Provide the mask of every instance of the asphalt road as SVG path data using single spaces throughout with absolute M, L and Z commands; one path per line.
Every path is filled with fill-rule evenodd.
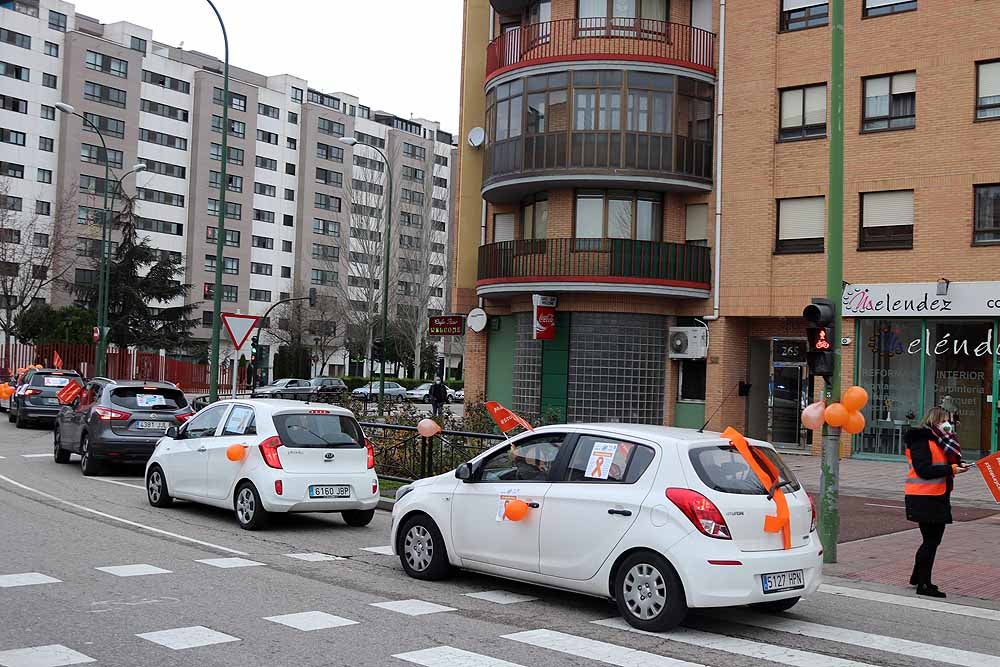
M 780 618 L 734 609 L 692 613 L 684 629 L 663 635 L 642 635 L 624 629 L 612 605 L 605 601 L 463 573 L 446 582 L 424 583 L 407 578 L 393 557 L 368 550 L 386 545 L 389 516 L 381 511 L 369 528 L 349 528 L 335 515 L 289 516 L 264 533 L 241 531 L 230 513 L 181 503 L 167 511 L 149 507 L 136 470 L 113 471 L 106 478 L 82 478 L 78 465 L 56 465 L 51 458 L 51 433 L 40 429 L 19 431 L 1 420 L 0 437 L 0 666 L 16 667 L 72 664 L 222 666 L 290 665 L 483 667 L 619 665 L 623 667 L 746 667 L 777 664 L 805 667 L 855 667 L 866 665 L 1000 667 L 1000 605 L 959 599 L 934 607 L 907 591 L 839 581 Z M 531 598 L 504 604 L 468 595 L 498 590 Z M 309 562 L 291 554 L 325 554 L 338 559 Z M 243 558 L 245 567 L 220 568 L 219 559 Z M 144 565 L 117 574 L 97 568 Z

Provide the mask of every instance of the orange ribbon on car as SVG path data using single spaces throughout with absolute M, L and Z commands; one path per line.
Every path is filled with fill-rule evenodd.
M 732 427 L 728 427 L 721 435 L 730 441 L 747 463 L 765 488 L 770 489 L 780 478 L 780 474 L 773 463 L 762 457 L 763 465 L 753 456 L 746 438 Z M 782 532 L 783 549 L 787 550 L 791 548 L 791 536 L 790 513 L 787 500 L 782 489 L 777 489 L 772 496 L 776 506 L 776 516 L 765 516 L 764 531 L 770 533 Z

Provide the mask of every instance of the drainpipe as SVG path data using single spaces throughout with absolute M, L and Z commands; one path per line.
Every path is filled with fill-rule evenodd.
M 719 39 L 719 62 L 716 91 L 716 155 L 714 233 L 713 301 L 713 313 L 701 319 L 705 321 L 717 321 L 720 316 L 721 239 L 722 209 L 723 141 L 724 115 L 723 109 L 724 93 L 726 0 L 720 0 Z

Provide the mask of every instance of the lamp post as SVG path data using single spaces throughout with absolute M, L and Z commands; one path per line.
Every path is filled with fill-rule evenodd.
M 230 94 L 229 90 L 230 76 L 228 34 L 220 13 L 212 0 L 206 0 L 215 14 L 221 27 L 224 43 L 223 104 L 222 126 L 220 184 L 216 249 L 216 261 L 213 297 L 213 319 L 211 340 L 209 400 L 214 403 L 218 397 L 220 336 L 221 332 L 221 313 L 222 279 L 225 227 L 227 179 Z
M 384 152 L 379 148 L 367 144 L 363 144 L 380 155 L 386 166 L 386 172 L 388 195 L 386 209 L 386 221 L 383 236 L 383 269 L 381 323 L 381 334 L 384 347 L 387 343 L 387 325 L 389 267 L 391 242 L 392 208 L 392 167 Z M 384 352 L 380 370 L 379 400 L 378 405 L 380 416 L 384 415 L 385 363 Z M 354 137 L 342 137 L 338 140 L 343 144 L 353 147 L 359 143 Z

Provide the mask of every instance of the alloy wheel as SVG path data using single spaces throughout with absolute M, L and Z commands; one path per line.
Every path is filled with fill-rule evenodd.
M 404 543 L 404 556 L 412 569 L 418 572 L 425 571 L 432 561 L 434 551 L 433 540 L 429 531 L 423 525 L 415 525 L 407 532 Z
M 248 485 L 240 490 L 237 498 L 236 511 L 239 519 L 241 523 L 246 524 L 250 523 L 253 519 L 256 511 L 256 506 L 253 492 Z
M 150 474 L 148 482 L 148 492 L 150 501 L 155 504 L 160 500 L 163 484 L 161 473 L 157 470 L 153 470 Z
M 621 593 L 628 608 L 635 617 L 642 620 L 647 620 L 657 617 L 665 607 L 667 601 L 666 594 L 666 582 L 658 569 L 649 563 L 638 563 L 630 569 L 624 579 Z

